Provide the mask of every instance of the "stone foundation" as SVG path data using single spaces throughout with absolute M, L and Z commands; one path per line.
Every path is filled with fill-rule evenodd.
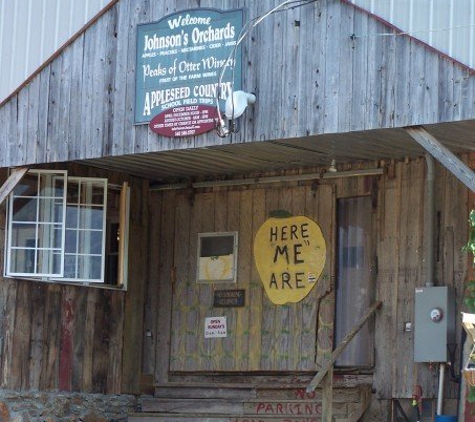
M 126 422 L 128 413 L 136 411 L 137 405 L 137 397 L 128 395 L 112 396 L 94 394 L 66 393 L 25 392 L 7 391 L 0 391 L 0 422 Z

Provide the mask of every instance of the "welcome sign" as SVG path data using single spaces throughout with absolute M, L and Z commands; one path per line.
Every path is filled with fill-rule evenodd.
M 135 123 L 149 123 L 159 114 L 155 128 L 168 136 L 183 136 L 201 133 L 209 129 L 201 130 L 201 126 L 214 120 L 213 112 L 218 94 L 221 103 L 220 108 L 224 108 L 223 103 L 230 93 L 234 84 L 234 90 L 240 89 L 241 75 L 241 55 L 239 46 L 236 50 L 236 55 L 232 54 L 242 29 L 242 10 L 222 11 L 211 9 L 193 9 L 170 15 L 157 22 L 139 25 L 137 31 Z M 221 71 L 226 64 L 227 66 L 220 83 Z

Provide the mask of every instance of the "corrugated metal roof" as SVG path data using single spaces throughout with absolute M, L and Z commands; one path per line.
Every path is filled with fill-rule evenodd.
M 79 1 L 71 0 L 0 0 L 0 76 L 0 103 L 13 92 L 48 59 L 77 32 L 96 16 L 111 0 L 83 0 Z
M 398 28 L 403 32 L 425 43 L 471 68 L 475 70 L 475 0 L 346 0 L 379 17 Z M 381 34 L 381 36 L 395 36 L 392 34 Z M 355 36 L 364 36 L 367 34 L 355 34 Z

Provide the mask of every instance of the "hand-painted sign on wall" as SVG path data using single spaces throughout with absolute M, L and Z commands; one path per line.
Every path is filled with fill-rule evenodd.
M 257 268 L 262 282 L 269 299 L 276 304 L 284 304 L 290 302 L 298 302 L 305 298 L 316 284 L 324 268 L 326 256 L 326 246 L 321 229 L 316 222 L 305 216 L 296 216 L 283 218 L 270 218 L 264 222 L 257 232 L 254 242 L 254 255 Z
M 222 11 L 211 9 L 195 9 L 172 14 L 156 22 L 139 25 L 137 29 L 135 123 L 148 123 L 157 115 L 168 110 L 168 118 L 156 123 L 155 132 L 165 128 L 170 136 L 181 136 L 202 133 L 208 129 L 209 125 L 203 130 L 195 127 L 207 123 L 205 113 L 196 113 L 216 105 L 216 99 L 218 94 L 222 102 L 227 98 L 233 86 L 235 90 L 240 89 L 241 79 L 241 55 L 239 46 L 233 54 L 242 26 L 242 10 Z M 226 62 L 227 66 L 220 82 L 221 71 Z M 185 117 L 190 114 L 190 119 Z

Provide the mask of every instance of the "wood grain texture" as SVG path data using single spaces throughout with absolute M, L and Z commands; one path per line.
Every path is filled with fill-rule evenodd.
M 175 237 L 172 242 L 175 246 L 176 286 L 173 293 L 173 314 L 171 344 L 171 371 L 216 371 L 283 370 L 293 371 L 314 368 L 316 336 L 316 293 L 312 292 L 307 299 L 299 303 L 276 306 L 265 295 L 256 269 L 252 252 L 254 239 L 257 230 L 273 210 L 282 209 L 290 211 L 295 215 L 302 215 L 310 208 L 314 214 L 318 208 L 315 203 L 321 204 L 323 216 L 332 206 L 333 188 L 326 186 L 310 194 L 307 187 L 284 187 L 277 189 L 260 189 L 244 190 L 220 189 L 215 192 L 196 193 L 191 202 L 186 195 L 178 195 L 176 202 L 176 224 Z M 199 283 L 195 282 L 196 260 L 196 241 L 198 233 L 210 231 L 235 231 L 239 231 L 238 280 L 236 285 L 227 285 L 219 283 Z M 244 288 L 246 292 L 245 306 L 241 308 L 213 308 L 212 299 L 214 289 Z M 228 334 L 225 338 L 203 339 L 204 317 L 227 316 Z M 331 212 L 325 221 L 331 226 L 324 229 L 327 234 L 333 231 L 333 216 Z M 332 323 L 326 332 L 331 335 Z M 301 343 L 303 335 L 307 341 Z M 318 221 L 317 215 L 310 216 Z M 329 304 L 327 311 L 334 308 Z
M 258 91 L 259 105 L 249 110 L 243 122 L 241 132 L 228 139 L 217 138 L 213 133 L 181 139 L 159 138 L 144 125 L 134 125 L 136 24 L 157 20 L 175 11 L 199 7 L 243 8 L 245 22 L 276 6 L 272 0 L 257 2 L 234 0 L 215 2 L 152 3 L 148 0 L 121 0 L 108 9 L 106 13 L 72 43 L 0 109 L 3 132 L 0 141 L 0 165 L 4 167 L 97 157 L 210 146 L 231 142 L 238 143 L 301 137 L 322 134 L 407 126 L 473 119 L 475 77 L 460 66 L 445 59 L 408 37 L 377 35 L 392 32 L 385 25 L 349 4 L 341 2 L 321 1 L 272 15 L 253 30 L 243 43 L 243 87 L 250 91 Z M 301 46 L 312 46 L 310 54 Z

